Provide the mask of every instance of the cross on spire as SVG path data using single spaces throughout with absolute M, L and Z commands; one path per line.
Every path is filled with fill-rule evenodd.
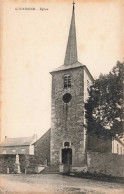
M 74 9 L 75 2 L 73 1 L 72 5 L 73 3 L 73 11 Z
M 74 6 L 75 2 L 73 0 L 73 6 L 72 15 L 70 27 L 68 39 L 66 50 L 65 58 L 64 63 L 64 65 L 70 65 L 76 62 L 77 62 L 78 58 L 77 60 L 77 48 L 76 35 L 75 20 Z

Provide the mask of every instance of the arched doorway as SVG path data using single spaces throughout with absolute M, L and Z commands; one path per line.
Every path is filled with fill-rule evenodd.
M 72 165 L 72 149 L 70 148 L 65 148 L 63 149 L 62 150 L 62 164 L 67 165 Z

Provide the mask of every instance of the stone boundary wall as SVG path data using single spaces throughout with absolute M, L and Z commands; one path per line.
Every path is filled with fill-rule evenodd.
M 16 159 L 16 155 L 12 155 L 6 154 L 8 155 L 0 155 L 0 173 L 5 173 L 6 175 L 7 171 L 7 166 L 9 169 L 9 173 L 14 173 L 15 163 Z M 20 169 L 23 174 L 25 171 L 25 167 L 30 166 L 33 164 L 34 166 L 35 160 L 35 159 L 33 155 L 19 155 Z
M 16 156 L 14 155 L 0 155 L 0 173 L 5 173 L 6 175 L 7 171 L 7 166 L 9 168 L 9 172 L 11 173 L 15 171 L 14 170 L 15 165 L 14 167 Z
M 86 139 L 88 139 L 87 143 L 87 147 L 88 151 L 93 152 L 108 153 L 112 153 L 112 140 L 110 139 L 103 139 L 103 137 L 98 137 L 95 135 L 88 134 L 88 138 Z
M 87 152 L 87 160 L 88 168 L 88 172 L 95 173 L 101 173 L 107 175 L 109 175 L 115 177 L 124 177 L 124 157 L 123 155 L 119 155 L 110 153 L 91 152 Z

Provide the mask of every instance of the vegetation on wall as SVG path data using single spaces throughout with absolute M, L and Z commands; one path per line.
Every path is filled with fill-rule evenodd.
M 124 63 L 122 63 L 118 61 L 116 65 L 109 74 L 103 75 L 101 74 L 98 79 L 94 81 L 94 83 L 91 87 L 89 92 L 89 96 L 90 96 L 88 100 L 85 104 L 86 113 L 87 129 L 87 133 L 91 135 L 95 135 L 98 137 L 102 137 L 106 139 L 114 137 L 117 133 L 120 137 L 124 132 L 124 111 L 123 102 L 124 94 L 123 96 L 124 82 Z

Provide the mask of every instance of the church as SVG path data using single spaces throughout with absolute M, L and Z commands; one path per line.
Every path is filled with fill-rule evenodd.
M 64 64 L 58 68 L 51 72 L 52 78 L 52 87 L 51 118 L 51 131 L 50 154 L 50 162 L 52 166 L 59 166 L 60 164 L 68 166 L 70 165 L 74 168 L 81 170 L 86 164 L 86 133 L 84 125 L 85 123 L 85 114 L 84 103 L 88 97 L 88 91 L 90 86 L 93 82 L 93 78 L 86 66 L 82 64 L 78 61 L 77 50 L 76 34 L 75 19 L 75 7 L 73 2 L 72 16 L 69 33 L 64 62 Z
M 76 34 L 75 19 L 75 4 L 73 1 L 72 15 L 69 32 L 67 44 L 64 61 L 64 64 L 51 72 L 50 73 L 52 77 L 51 111 L 51 128 L 41 137 L 36 141 L 34 142 L 31 138 L 31 142 L 27 142 L 27 137 L 26 142 L 24 146 L 24 138 L 23 141 L 23 145 L 21 142 L 21 149 L 19 153 L 17 148 L 17 151 L 13 153 L 13 147 L 17 146 L 17 144 L 12 144 L 10 148 L 10 141 L 12 142 L 11 138 L 2 144 L 0 146 L 5 151 L 0 153 L 0 164 L 4 166 L 0 172 L 6 171 L 7 168 L 10 168 L 11 172 L 13 173 L 15 162 L 16 155 L 18 155 L 18 166 L 21 172 L 44 173 L 58 172 L 62 173 L 75 172 L 79 172 L 102 173 L 107 175 L 123 177 L 124 173 L 124 169 L 123 156 L 116 153 L 115 147 L 112 154 L 112 140 L 104 142 L 91 136 L 90 143 L 91 147 L 94 147 L 94 150 L 88 148 L 88 144 L 89 138 L 86 133 L 86 125 L 85 110 L 84 106 L 89 96 L 89 90 L 94 81 L 92 76 L 87 67 L 78 61 L 77 46 Z M 33 147 L 33 153 L 21 153 L 28 147 Z M 8 149 L 12 151 L 9 154 L 7 151 Z M 18 142 L 14 138 L 14 142 Z M 124 147 L 123 143 L 120 145 Z
M 106 142 L 95 137 L 90 137 L 90 144 L 93 149 L 88 149 L 87 144 L 89 138 L 86 133 L 86 127 L 85 108 L 84 106 L 89 96 L 89 90 L 94 81 L 92 76 L 87 67 L 78 61 L 77 46 L 76 34 L 75 17 L 75 4 L 73 1 L 72 15 L 69 32 L 67 44 L 64 61 L 64 64 L 51 72 L 50 73 L 52 77 L 52 83 L 51 106 L 51 127 L 39 140 L 34 143 L 34 153 L 37 164 L 43 164 L 48 166 L 44 171 L 51 172 L 58 172 L 62 173 L 75 172 L 95 172 L 107 174 L 111 174 L 116 176 L 118 170 L 118 176 L 122 176 L 123 157 L 119 155 L 120 159 L 116 154 L 112 154 L 112 144 L 111 140 L 106 140 Z M 119 161 L 119 169 L 117 164 Z
M 85 116 L 85 111 L 84 104 L 88 98 L 88 92 L 94 80 L 87 67 L 78 61 L 77 48 L 76 32 L 75 21 L 75 6 L 73 1 L 72 17 L 71 21 L 66 50 L 64 64 L 51 72 L 50 73 L 52 77 L 51 112 L 51 129 L 42 137 L 38 141 L 34 143 L 35 150 L 35 154 L 37 158 L 37 162 L 41 164 L 41 157 L 42 159 L 42 163 L 47 159 L 48 165 L 52 171 L 57 172 L 82 171 L 87 168 L 87 163 L 86 142 L 87 138 L 86 137 L 86 132 L 85 123 L 86 125 Z M 44 150 L 41 151 L 44 145 L 43 142 L 45 138 L 45 146 L 46 144 L 45 150 L 47 154 L 47 158 L 44 157 Z

